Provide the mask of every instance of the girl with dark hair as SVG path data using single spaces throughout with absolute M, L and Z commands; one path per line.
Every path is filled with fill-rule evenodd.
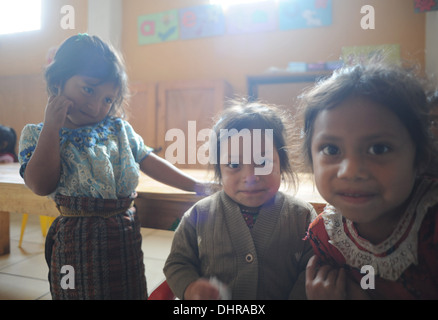
M 215 167 L 216 176 L 222 185 L 223 190 L 198 202 L 195 206 L 186 212 L 175 234 L 170 254 L 166 262 L 164 269 L 168 284 L 176 296 L 182 299 L 217 299 L 221 298 L 242 299 L 305 299 L 304 283 L 305 267 L 312 252 L 309 242 L 302 241 L 308 226 L 317 214 L 311 205 L 279 190 L 282 180 L 294 184 L 294 174 L 289 159 L 285 121 L 278 109 L 268 105 L 243 101 L 237 101 L 223 112 L 213 129 L 210 152 L 214 149 L 216 157 L 212 162 Z M 222 294 L 224 286 L 229 289 L 230 295 Z
M 68 39 L 61 45 L 45 73 L 49 97 L 43 123 L 26 125 L 22 132 L 19 149 L 20 171 L 28 187 L 38 195 L 49 195 L 55 202 L 60 213 L 48 232 L 46 243 L 46 259 L 48 263 L 50 286 L 53 299 L 145 299 L 147 295 L 145 273 L 141 243 L 140 223 L 133 202 L 141 170 L 156 180 L 184 190 L 201 192 L 205 185 L 186 175 L 168 162 L 152 153 L 128 122 L 122 119 L 128 91 L 127 77 L 122 60 L 112 48 L 95 36 L 80 34 Z M 73 267 L 75 283 L 63 286 L 64 266 Z
M 304 113 L 303 150 L 308 164 L 313 172 L 316 185 L 320 194 L 329 204 L 311 225 L 308 234 L 316 256 L 310 259 L 307 269 L 306 290 L 310 299 L 362 298 L 385 299 L 438 299 L 438 181 L 433 175 L 437 159 L 435 146 L 429 130 L 427 98 L 422 83 L 413 73 L 399 67 L 380 64 L 371 64 L 366 66 L 359 65 L 336 71 L 333 76 L 321 82 L 303 96 Z

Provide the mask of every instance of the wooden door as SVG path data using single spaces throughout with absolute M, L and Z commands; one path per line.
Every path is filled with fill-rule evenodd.
M 127 110 L 127 119 L 137 133 L 143 137 L 145 144 L 153 148 L 157 148 L 156 137 L 156 84 L 146 84 L 142 83 L 140 84 L 133 84 L 130 86 L 131 96 Z
M 200 146 L 209 140 L 205 138 L 198 141 L 198 133 L 203 129 L 207 129 L 211 128 L 214 122 L 214 117 L 223 110 L 226 103 L 227 98 L 231 98 L 232 91 L 230 86 L 224 81 L 184 81 L 160 83 L 158 85 L 157 126 L 157 146 L 161 147 L 162 149 L 159 155 L 174 163 L 177 167 L 190 169 L 205 168 L 205 165 L 199 163 L 196 156 Z M 175 149 L 175 144 L 182 145 L 184 151 L 183 157 L 177 152 L 182 152 L 179 148 L 172 153 L 173 157 L 178 157 L 177 163 L 166 155 L 166 150 L 170 147 Z M 179 136 L 173 135 L 172 140 L 166 141 L 166 133 L 171 135 L 176 132 L 181 132 Z

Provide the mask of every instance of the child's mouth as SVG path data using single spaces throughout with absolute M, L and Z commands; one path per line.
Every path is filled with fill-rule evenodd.
M 374 198 L 375 194 L 370 193 L 352 192 L 339 192 L 338 194 L 341 198 L 343 200 L 346 202 L 354 204 L 363 204 L 369 201 L 373 198 Z
M 264 191 L 263 189 L 259 189 L 255 190 L 242 190 L 241 192 L 245 194 L 251 195 L 260 193 Z

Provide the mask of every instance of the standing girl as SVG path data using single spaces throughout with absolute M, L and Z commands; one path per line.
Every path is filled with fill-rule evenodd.
M 214 127 L 213 144 L 209 150 L 217 153 L 214 160 L 216 177 L 222 184 L 224 190 L 198 202 L 185 214 L 175 234 L 170 254 L 166 262 L 164 269 L 168 284 L 176 296 L 182 299 L 212 299 L 225 298 L 216 282 L 223 284 L 231 292 L 231 299 L 274 299 L 305 298 L 304 285 L 304 269 L 312 251 L 309 242 L 302 241 L 308 226 L 316 215 L 311 205 L 279 191 L 282 177 L 293 182 L 293 173 L 289 163 L 284 124 L 274 108 L 257 103 L 240 103 L 227 109 Z M 233 138 L 240 136 L 237 140 L 238 145 L 233 148 Z M 265 139 L 256 138 L 256 134 L 265 134 Z M 271 141 L 268 134 L 272 130 Z
M 135 133 L 130 124 L 122 119 L 124 103 L 128 92 L 127 77 L 120 57 L 105 43 L 95 36 L 81 34 L 68 38 L 61 46 L 45 73 L 49 97 L 43 123 L 25 126 L 21 134 L 19 156 L 21 164 L 20 172 L 29 188 L 38 195 L 49 195 L 55 202 L 61 214 L 52 225 L 46 239 L 46 259 L 48 263 L 50 286 L 53 299 L 143 299 L 147 297 L 146 281 L 141 244 L 140 224 L 133 202 L 139 177 L 139 169 L 158 181 L 189 191 L 193 191 L 203 186 L 151 152 L 150 148 L 144 145 L 143 139 Z M 65 265 L 74 268 L 75 285 L 61 285 Z
M 316 256 L 310 260 L 307 269 L 306 284 L 307 294 L 310 299 L 345 298 L 405 299 L 438 299 L 438 180 L 427 174 L 433 170 L 436 154 L 428 125 L 427 102 L 425 93 L 419 81 L 410 73 L 400 68 L 378 65 L 346 67 L 319 84 L 305 96 L 304 149 L 309 164 L 313 169 L 316 185 L 321 195 L 329 204 L 321 215 L 311 224 L 308 234 Z

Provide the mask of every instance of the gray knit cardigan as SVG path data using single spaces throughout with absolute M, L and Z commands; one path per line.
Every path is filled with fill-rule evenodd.
M 238 205 L 222 191 L 200 201 L 187 211 L 175 233 L 170 253 L 164 267 L 167 282 L 176 296 L 182 300 L 186 287 L 196 279 L 215 277 L 229 287 L 234 300 L 275 299 L 305 299 L 304 281 L 306 264 L 313 253 L 309 242 L 303 240 L 310 223 L 316 216 L 316 212 L 310 204 L 279 191 L 270 202 L 263 205 L 253 229 L 248 228 L 243 218 Z

